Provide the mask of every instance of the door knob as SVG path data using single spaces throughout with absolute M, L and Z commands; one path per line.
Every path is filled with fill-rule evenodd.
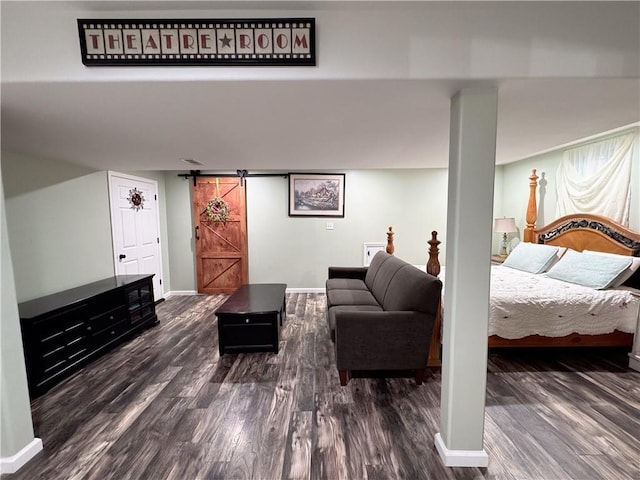
M 126 259 L 126 255 L 124 254 L 120 254 L 119 257 L 120 260 L 124 259 L 125 257 Z

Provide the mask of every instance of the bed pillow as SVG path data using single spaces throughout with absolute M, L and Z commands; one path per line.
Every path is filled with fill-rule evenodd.
M 640 257 L 633 257 L 609 253 L 603 252 L 584 250 L 583 253 L 589 255 L 596 255 L 608 257 L 612 258 L 631 259 L 631 263 L 630 267 L 623 271 L 609 284 L 607 288 L 615 288 L 620 286 L 624 284 L 634 273 L 640 269 Z
M 512 268 L 536 274 L 546 271 L 558 258 L 559 248 L 547 245 L 524 242 L 520 242 L 513 250 L 503 263 L 503 266 Z
M 560 260 L 544 275 L 548 277 L 596 289 L 604 289 L 614 281 L 622 272 L 630 267 L 632 262 L 631 257 L 613 258 L 606 256 L 585 254 L 577 252 L 573 250 L 568 250 Z

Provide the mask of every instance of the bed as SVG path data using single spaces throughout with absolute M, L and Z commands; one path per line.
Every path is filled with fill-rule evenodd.
M 640 368 L 640 334 L 633 347 L 634 335 L 638 328 L 640 313 L 640 270 L 636 271 L 621 287 L 599 290 L 547 277 L 546 275 L 523 272 L 503 265 L 492 265 L 489 325 L 489 347 L 550 347 L 587 346 L 632 348 L 630 366 Z M 571 215 L 560 218 L 541 228 L 536 228 L 536 174 L 534 170 L 530 179 L 530 192 L 526 220 L 527 226 L 522 234 L 524 242 L 568 248 L 580 252 L 584 250 L 628 256 L 640 257 L 640 234 L 602 216 L 586 214 Z M 428 272 L 441 278 L 446 287 L 445 274 L 439 265 L 437 232 L 433 232 L 430 242 L 429 259 L 426 268 Z M 431 344 L 430 366 L 438 366 L 441 341 L 441 324 L 437 324 Z

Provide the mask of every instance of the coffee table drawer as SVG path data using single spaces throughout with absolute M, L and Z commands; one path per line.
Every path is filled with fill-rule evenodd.
M 225 315 L 218 315 L 219 350 L 221 355 L 225 353 L 268 351 L 278 352 L 278 332 L 279 326 L 277 314 L 270 313 L 265 314 Z
M 258 326 L 263 325 L 272 325 L 276 320 L 278 314 L 271 313 L 266 314 L 219 314 L 218 316 L 220 321 L 227 326 L 239 326 L 254 325 Z

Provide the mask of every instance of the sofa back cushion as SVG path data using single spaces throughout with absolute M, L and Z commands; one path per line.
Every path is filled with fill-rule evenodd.
M 393 257 L 387 253 L 383 251 L 378 251 L 374 256 L 369 265 L 365 278 L 365 283 L 367 287 L 370 291 L 372 290 L 374 281 L 376 277 L 379 272 L 380 268 L 388 259 Z
M 390 281 L 383 300 L 382 304 L 384 311 L 418 311 L 431 315 L 435 315 L 441 298 L 442 284 L 439 279 L 426 273 L 411 265 L 405 263 L 396 273 Z
M 384 254 L 388 256 L 380 266 L 371 286 L 368 286 L 371 292 L 381 306 L 382 306 L 388 288 L 391 281 L 400 269 L 409 264 L 392 255 Z

